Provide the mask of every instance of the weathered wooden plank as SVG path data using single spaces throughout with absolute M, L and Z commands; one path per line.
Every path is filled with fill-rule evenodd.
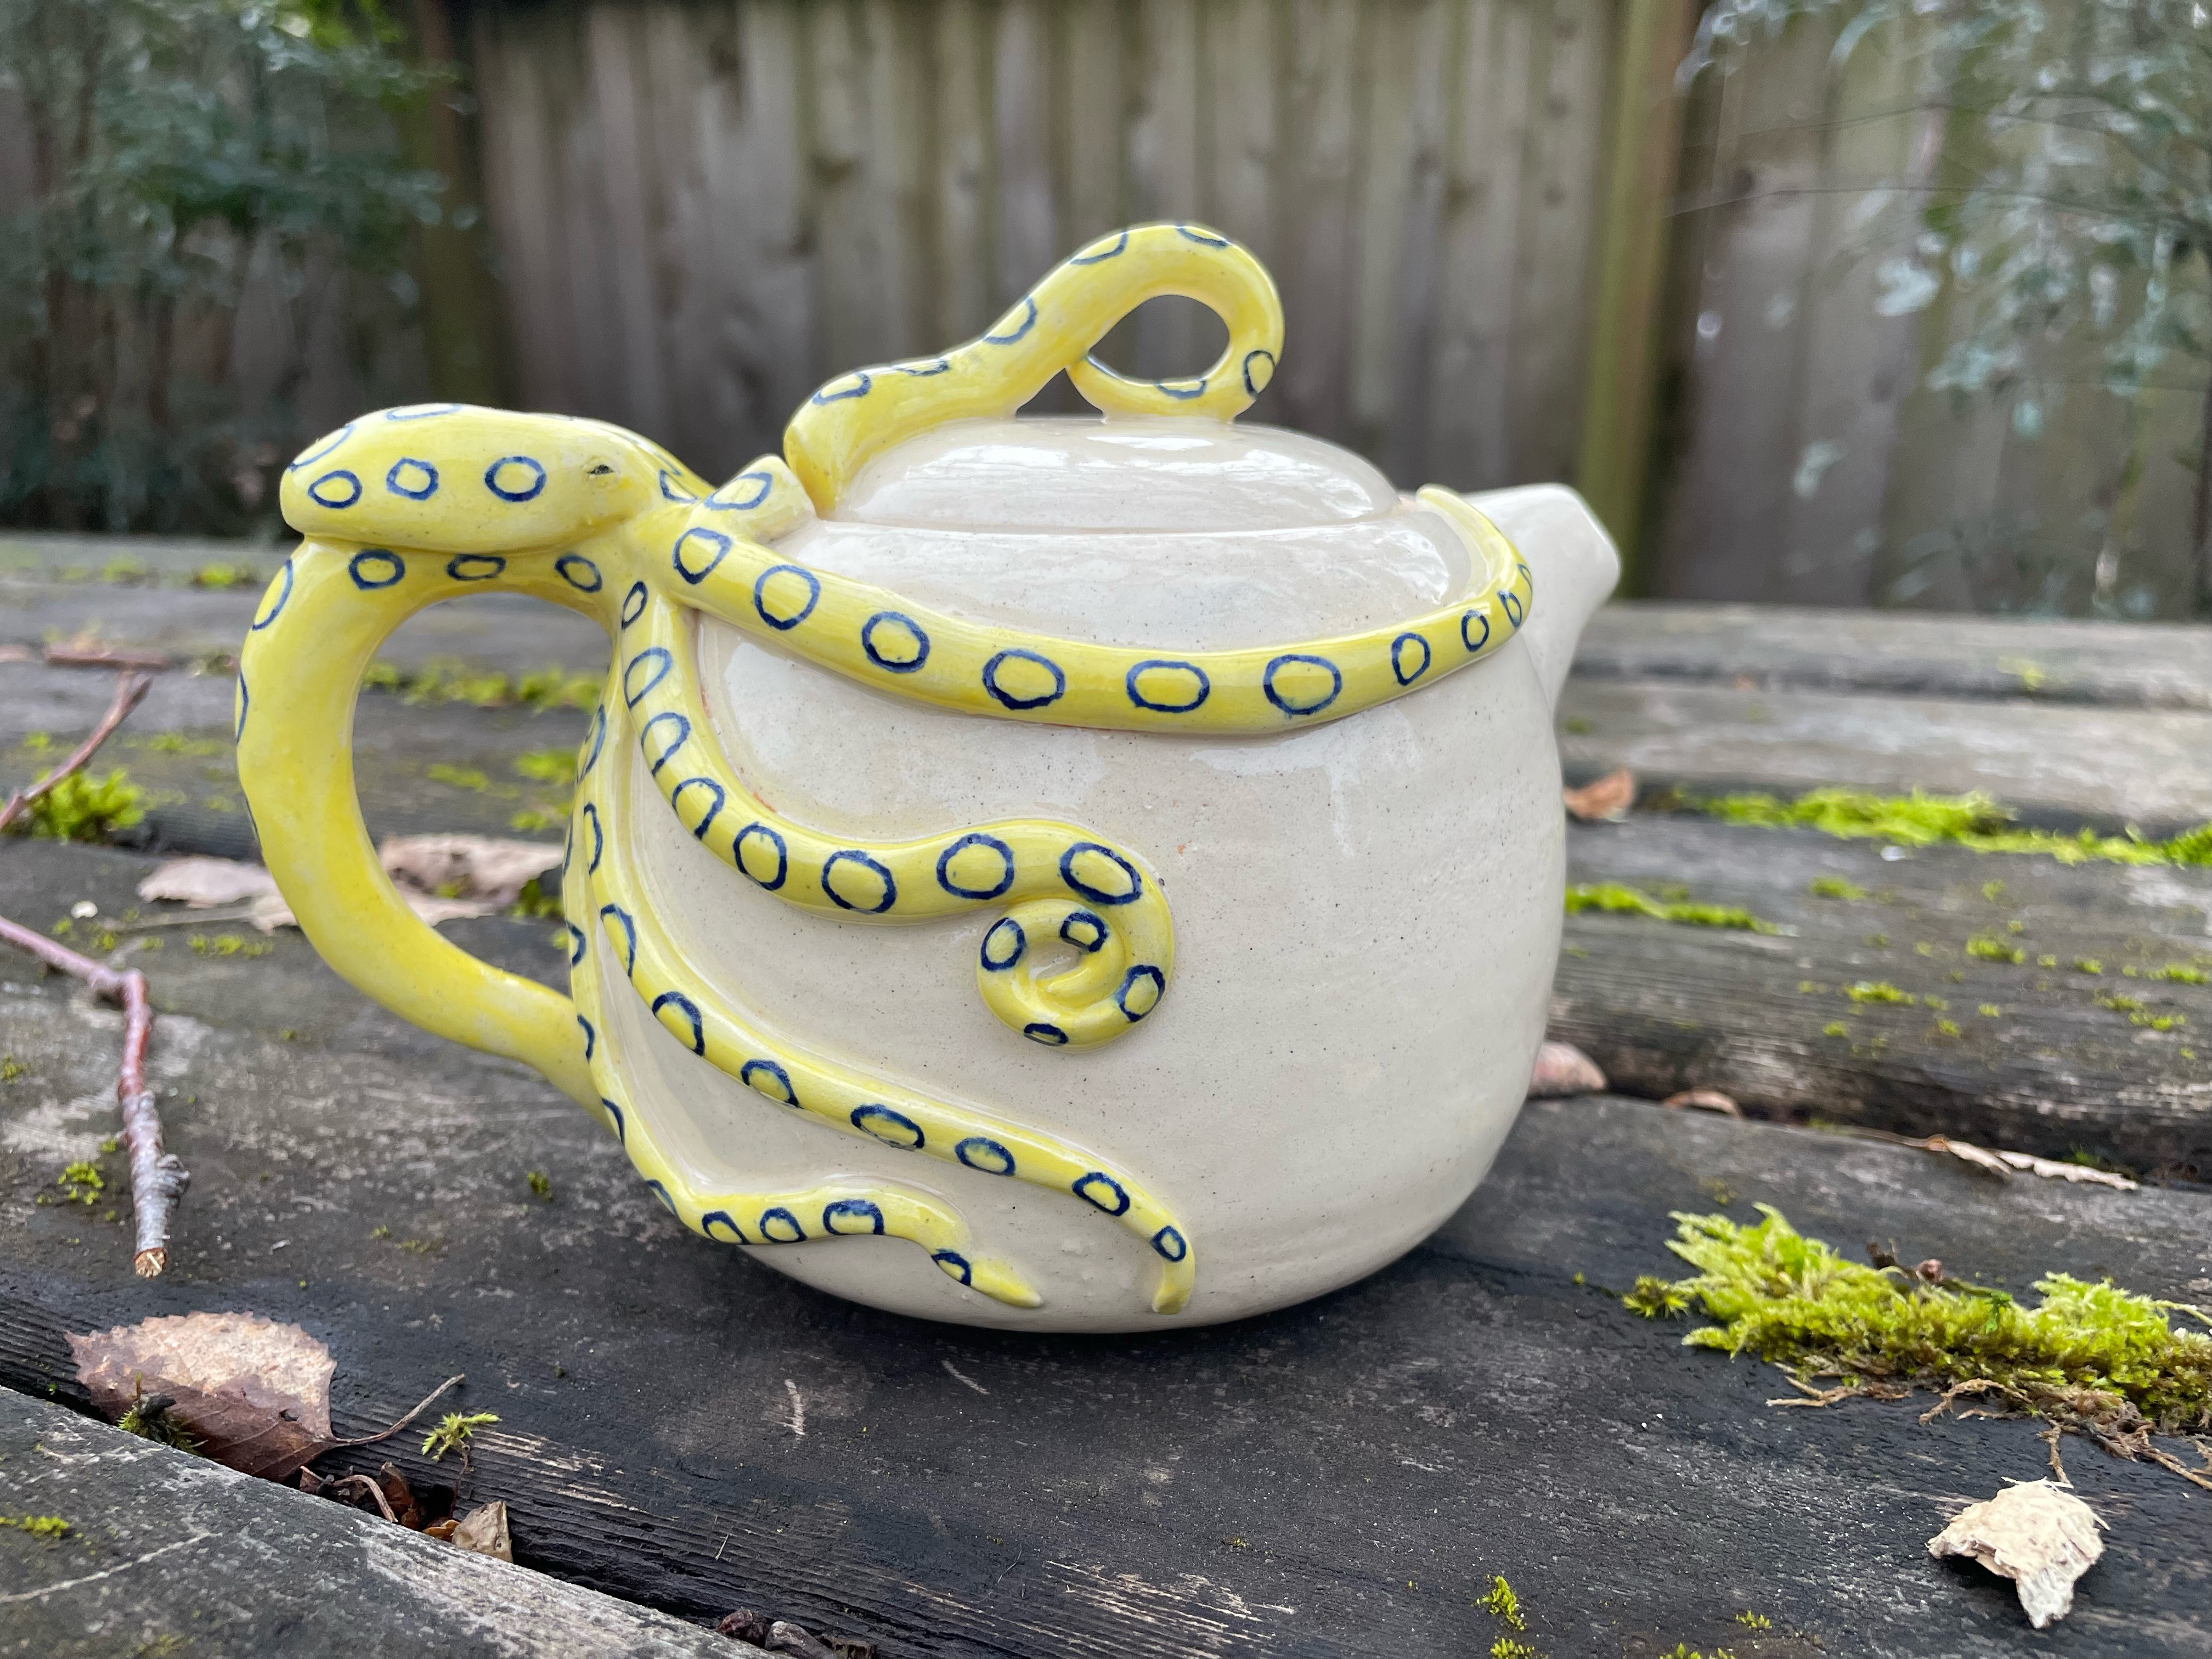
M 973 0 L 945 0 L 933 11 L 934 88 L 936 91 L 935 210 L 938 317 L 933 349 L 974 337 L 996 317 L 988 251 L 991 226 L 988 59 L 988 45 L 983 21 Z
M 1958 697 L 2002 697 L 2156 708 L 2212 710 L 2212 629 L 2194 625 L 1933 616 L 1893 611 L 1674 603 L 1624 603 L 1607 605 L 1594 618 L 1577 647 L 1574 672 L 1583 678 L 1723 681 L 1746 677 L 1761 690 L 1867 690 Z
M 1274 382 L 1268 417 L 1305 431 L 1340 440 L 1344 433 L 1352 292 L 1352 197 L 1358 130 L 1358 88 L 1368 48 L 1357 0 L 1297 0 L 1291 15 L 1287 109 L 1296 114 L 1286 129 L 1283 238 L 1275 274 L 1283 295 L 1286 321 L 1284 361 Z
M 1762 690 L 1708 684 L 1571 679 L 1560 702 L 1562 755 L 1571 769 L 1629 765 L 1644 780 L 1709 790 L 1734 786 L 1792 791 L 1833 783 L 1892 792 L 1918 788 L 1949 794 L 1978 788 L 2044 822 L 2128 823 L 2169 830 L 2212 819 L 2212 714 L 2176 710 L 2131 710 L 1942 698 Z
M 1923 1429 L 1907 1407 L 1771 1412 L 1772 1371 L 1679 1346 L 1680 1328 L 1634 1320 L 1595 1287 L 1666 1269 L 1667 1212 L 1775 1202 L 1807 1230 L 1846 1244 L 1872 1236 L 2009 1289 L 2055 1268 L 2201 1302 L 2207 1200 L 2189 1191 L 2096 1192 L 1983 1181 L 1921 1155 L 1805 1132 L 1595 1101 L 1532 1104 L 1485 1188 L 1435 1238 L 1381 1275 L 1302 1308 L 1221 1328 L 1118 1340 L 1027 1339 L 899 1321 L 832 1301 L 677 1230 L 587 1120 L 523 1073 L 410 1033 L 342 991 L 295 939 L 265 958 L 162 961 L 155 1057 L 172 1140 L 197 1172 L 169 1275 L 149 1285 L 129 1277 L 121 1228 L 26 1198 L 108 1130 L 109 1020 L 51 985 L 0 988 L 0 1044 L 27 1069 L 1 1097 L 0 1377 L 70 1395 L 60 1334 L 161 1313 L 242 1306 L 305 1324 L 334 1349 L 340 1426 L 359 1431 L 453 1370 L 470 1375 L 464 1404 L 502 1418 L 477 1436 L 471 1498 L 508 1501 L 523 1560 L 696 1618 L 742 1601 L 877 1639 L 900 1659 L 1241 1655 L 1460 1659 L 1504 1632 L 1474 1601 L 1501 1572 L 1531 1610 L 1529 1640 L 1552 1653 L 1666 1653 L 1678 1642 L 1778 1659 L 1835 1653 L 1988 1659 L 2018 1650 L 2025 1626 L 2002 1582 L 1930 1562 L 1921 1547 L 1953 1505 L 2044 1469 L 2032 1424 L 1949 1421 Z M 2112 1528 L 2071 1619 L 2039 1639 L 2055 1654 L 2194 1655 L 2208 1639 L 2203 1496 L 2166 1474 L 2069 1445 L 2069 1472 Z M 120 903 L 144 862 L 110 851 L 29 848 L 0 857 L 0 911 L 22 915 L 27 894 Z M 533 933 L 482 922 L 454 930 L 469 946 L 544 973 L 558 958 Z M 551 1202 L 532 1200 L 522 1175 L 547 1171 Z M 410 1445 L 365 1454 L 424 1469 Z M 1735 1624 L 1746 1607 L 1773 1620 L 1764 1634 Z
M 1826 1118 L 1922 1135 L 1936 1132 L 2057 1158 L 2086 1151 L 2137 1169 L 2212 1178 L 2212 870 L 2063 866 L 2046 858 L 1932 848 L 1887 860 L 1879 843 L 1723 824 L 1691 817 L 1638 815 L 1626 823 L 1570 830 L 1570 880 L 1621 883 L 1648 893 L 1685 887 L 1701 901 L 1739 906 L 1790 933 L 1778 937 L 1589 912 L 1571 916 L 1553 1000 L 1553 1030 L 1593 1054 L 1616 1087 L 1657 1098 L 1694 1085 L 1720 1088 L 1750 1109 L 1796 1121 Z M 1816 895 L 1814 881 L 1844 882 L 1858 899 Z M 1890 987 L 1899 1000 L 1854 1000 L 1851 988 Z
M 1040 0 L 1012 0 L 998 12 L 994 38 L 994 143 L 998 159 L 995 290 L 1006 301 L 1029 289 L 1070 251 L 1059 222 L 1053 181 L 1050 99 L 1053 88 L 1049 8 Z
M 1184 0 L 1139 0 L 1136 9 L 1139 45 L 1132 68 L 1135 101 L 1127 131 L 1128 195 L 1133 219 L 1182 221 L 1200 218 L 1200 8 Z M 1133 372 L 1149 378 L 1200 374 L 1218 352 L 1203 350 L 1198 306 L 1166 299 L 1140 307 L 1127 325 Z
M 762 1650 L 547 1576 L 444 1545 L 341 1504 L 292 1492 L 18 1394 L 0 1395 L 0 1501 L 9 1512 L 61 1516 L 72 1522 L 66 1540 L 51 1542 L 0 1529 L 0 1605 L 9 1608 L 0 1653 L 30 1659 L 91 1659 L 167 1651 L 288 1656 L 288 1659 L 439 1653 L 458 1659 L 596 1659 L 612 1651 L 646 1659 L 761 1659 Z

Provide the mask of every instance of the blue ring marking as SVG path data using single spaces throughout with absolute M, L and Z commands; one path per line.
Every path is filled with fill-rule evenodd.
M 864 1231 L 878 1235 L 884 1233 L 884 1218 L 878 1206 L 872 1201 L 857 1199 L 835 1200 L 825 1206 L 822 1212 L 821 1222 L 824 1232 L 833 1236 L 847 1236 L 858 1230 L 842 1228 L 836 1224 L 837 1219 L 864 1218 L 873 1224 Z
M 860 370 L 852 377 L 856 383 L 845 391 L 831 392 L 827 390 L 827 386 L 836 384 L 833 380 L 812 394 L 811 402 L 817 405 L 865 397 L 871 389 L 872 382 L 870 374 Z
M 699 1227 L 702 1234 L 712 1239 L 714 1236 L 712 1229 L 719 1223 L 728 1229 L 732 1236 L 731 1241 L 743 1245 L 747 1242 L 740 1227 L 726 1212 L 719 1210 L 702 1215 Z
M 602 752 L 606 729 L 604 705 L 595 706 L 594 717 L 588 749 L 579 767 L 577 775 L 579 780 L 589 774 Z M 586 811 L 592 811 L 587 805 Z
M 1459 629 L 1464 646 L 1470 653 L 1479 653 L 1487 645 L 1491 634 L 1491 624 L 1486 611 L 1474 608 L 1462 614 Z M 1483 634 L 1479 641 L 1471 636 L 1468 630 L 1470 623 L 1480 619 Z
M 1012 332 L 1005 334 L 986 333 L 982 337 L 982 343 L 998 345 L 1007 345 L 1017 343 L 1025 337 L 1035 325 L 1039 314 L 1034 296 L 1025 296 L 1023 304 L 1025 309 L 1024 319 Z
M 803 1225 L 789 1210 L 781 1206 L 763 1210 L 757 1224 L 764 1243 L 787 1243 L 805 1241 L 806 1236 Z M 790 1229 L 789 1236 L 779 1236 L 770 1231 L 771 1224 L 778 1221 Z
M 960 1164 L 985 1173 L 1010 1177 L 1015 1173 L 1016 1164 L 1012 1154 L 1004 1145 L 986 1137 L 969 1136 L 957 1143 L 954 1151 Z M 994 1167 L 991 1162 L 976 1162 L 978 1157 L 996 1161 L 1001 1167 Z
M 356 586 L 363 591 L 375 591 L 395 585 L 405 575 L 405 563 L 398 556 L 388 550 L 372 549 L 357 552 L 348 561 L 349 574 Z M 372 566 L 380 569 L 388 568 L 388 574 L 369 574 Z
M 677 574 L 690 585 L 696 586 L 720 564 L 732 545 L 731 538 L 718 532 L 694 526 L 678 537 L 672 549 L 672 562 Z M 695 537 L 711 546 L 714 551 L 703 565 L 695 569 L 684 562 L 684 544 Z
M 860 638 L 864 651 L 872 662 L 888 672 L 904 674 L 916 672 L 927 663 L 931 647 L 927 634 L 908 617 L 896 611 L 884 611 L 874 614 L 862 627 Z M 918 649 L 910 662 L 892 660 L 880 654 L 874 642 L 876 629 L 887 624 L 895 624 L 910 631 Z
M 672 658 L 666 648 L 655 646 L 647 647 L 631 659 L 623 670 L 623 688 L 627 707 L 635 708 L 641 699 L 651 693 L 672 670 Z M 631 684 L 635 671 L 639 665 L 652 663 L 654 671 L 644 684 L 633 690 Z
M 1018 922 L 1010 916 L 1000 918 L 984 935 L 979 954 L 981 968 L 994 972 L 1006 971 L 1018 963 L 1026 950 L 1027 942 L 1025 932 Z M 1002 954 L 994 957 L 994 940 L 1000 940 Z
M 1143 892 L 1143 878 L 1131 864 L 1111 849 L 1094 842 L 1077 842 L 1071 844 L 1060 859 L 1059 870 L 1064 883 L 1079 896 L 1097 905 L 1116 906 L 1133 902 Z M 1073 860 L 1079 854 L 1093 851 L 1107 858 L 1127 876 L 1130 884 L 1128 892 L 1116 896 L 1089 885 L 1073 873 Z
M 677 1207 L 663 1183 L 657 1180 L 647 1179 L 645 1184 L 655 1194 L 672 1215 L 678 1215 Z
M 234 722 L 234 742 L 237 742 L 242 736 L 250 702 L 250 697 L 245 675 L 240 672 L 238 675 L 237 709 Z M 258 839 L 257 828 L 255 839 Z
M 946 1271 L 963 1285 L 972 1285 L 972 1267 L 965 1256 L 951 1250 L 939 1250 L 932 1253 L 932 1261 Z
M 1188 240 L 1204 246 L 1218 248 L 1227 248 L 1233 245 L 1229 240 L 1178 222 L 1175 227 L 1177 234 Z
M 459 411 L 466 406 L 459 404 L 434 404 L 403 406 L 384 411 L 384 417 L 388 421 L 413 421 Z
M 651 756 L 647 743 L 653 728 L 664 722 L 672 722 L 680 729 L 673 739 L 653 760 L 648 774 L 656 775 L 670 757 L 684 746 L 692 734 L 692 725 L 684 714 L 673 711 L 663 711 L 653 715 L 644 722 L 640 732 L 641 751 Z
M 739 1082 L 768 1097 L 796 1109 L 799 1104 L 787 1072 L 781 1065 L 771 1060 L 755 1059 L 745 1062 L 740 1068 Z M 781 1090 L 781 1094 L 763 1085 L 754 1078 L 756 1072 L 766 1074 Z
M 599 865 L 604 849 L 604 842 L 598 811 L 594 804 L 586 802 L 582 810 L 582 816 L 588 822 L 592 834 L 592 854 L 586 867 L 586 874 L 595 873 Z
M 856 1107 L 849 1115 L 854 1126 L 888 1146 L 908 1150 L 920 1150 L 927 1144 L 922 1127 L 907 1116 L 878 1103 Z M 910 1138 L 900 1139 L 894 1137 L 901 1133 Z
M 570 940 L 570 963 L 572 967 L 580 963 L 587 948 L 587 937 L 572 923 L 563 921 L 563 927 Z
M 1263 673 L 1263 690 L 1269 702 L 1285 714 L 1295 716 L 1310 715 L 1322 711 L 1334 702 L 1341 693 L 1344 676 L 1335 664 L 1322 657 L 1304 653 L 1286 653 L 1270 659 Z M 1279 672 L 1291 664 L 1306 664 L 1327 669 L 1332 678 L 1332 685 L 1327 695 L 1304 704 L 1294 703 L 1278 692 L 1274 683 Z
M 656 995 L 650 1006 L 650 1011 L 657 1018 L 664 1005 L 672 1006 L 685 1017 L 691 1028 L 691 1046 L 693 1053 L 704 1056 L 703 1024 L 699 1009 L 690 999 L 677 992 L 670 991 Z
M 1509 588 L 1501 590 L 1498 596 L 1500 603 L 1516 629 L 1522 624 L 1523 618 L 1523 611 L 1518 594 Z
M 1194 400 L 1202 396 L 1206 389 L 1206 377 L 1199 377 L 1187 390 L 1164 380 L 1157 380 L 1151 383 L 1156 390 L 1170 398 L 1181 401 Z
M 1069 264 L 1084 265 L 1099 264 L 1121 254 L 1127 248 L 1129 233 L 1125 228 L 1117 234 L 1113 246 L 1100 253 L 1072 255 L 1065 263 Z
M 439 473 L 434 465 L 416 458 L 403 458 L 394 463 L 386 473 L 386 485 L 388 491 L 418 501 L 426 500 L 434 494 L 439 485 Z M 428 479 L 418 488 L 411 488 L 401 482 L 402 468 L 415 468 Z
M 504 572 L 506 562 L 505 557 L 491 555 L 462 554 L 451 558 L 445 566 L 447 576 L 456 581 L 473 582 L 494 580 Z M 477 569 L 481 566 L 489 566 L 489 569 Z
M 359 501 L 363 492 L 360 479 L 351 471 L 335 469 L 320 476 L 307 486 L 307 493 L 316 504 L 332 510 L 349 508 Z M 328 499 L 323 492 L 325 486 L 334 482 L 340 481 L 351 490 L 343 499 Z
M 1078 909 L 1073 911 L 1063 920 L 1059 929 L 1059 937 L 1066 944 L 1086 953 L 1093 953 L 1103 947 L 1109 931 L 1104 919 L 1089 911 Z M 1070 930 L 1080 927 L 1091 930 L 1089 938 L 1079 937 Z
M 339 447 L 354 431 L 356 423 L 349 422 L 330 436 L 327 441 L 295 457 L 287 466 L 286 472 L 294 472 L 325 457 Z
M 599 592 L 604 585 L 602 574 L 595 562 L 587 557 L 570 551 L 556 560 L 555 567 L 557 573 L 573 586 L 582 592 L 589 593 Z M 578 566 L 590 577 L 587 582 L 570 567 Z
M 1431 647 L 1423 635 L 1408 631 L 1393 640 L 1390 649 L 1391 662 L 1394 677 L 1401 686 L 1408 685 L 1427 671 L 1432 659 Z M 1408 672 L 1406 666 L 1406 652 L 1409 645 L 1419 646 L 1420 653 L 1419 664 Z
M 949 371 L 951 366 L 949 357 L 940 356 L 927 367 L 918 367 L 909 364 L 892 365 L 893 371 L 912 378 L 930 378 Z
M 1210 695 L 1210 678 L 1195 664 L 1180 659 L 1154 658 L 1146 659 L 1133 665 L 1125 677 L 1125 690 L 1133 706 L 1151 711 L 1174 714 L 1190 713 L 1204 704 Z M 1137 688 L 1139 675 L 1155 669 L 1183 671 L 1195 676 L 1198 683 L 1197 693 L 1190 702 L 1180 704 L 1156 702 L 1146 698 Z
M 617 904 L 608 903 L 600 907 L 599 915 L 602 919 L 611 917 L 621 925 L 626 939 L 625 976 L 633 975 L 637 946 L 637 933 L 634 919 Z
M 680 798 L 686 789 L 696 787 L 713 791 L 714 801 L 692 831 L 696 839 L 703 842 L 708 831 L 726 803 L 726 794 L 722 786 L 714 780 L 704 776 L 696 776 L 681 781 L 670 793 L 668 799 L 672 807 L 677 810 L 681 822 Z
M 959 898 L 981 901 L 995 898 L 1006 893 L 1013 884 L 1016 873 L 1015 858 L 1010 848 L 1003 842 L 982 832 L 970 832 L 956 840 L 941 854 L 936 866 L 936 877 L 942 889 Z M 1004 872 L 996 884 L 985 890 L 961 886 L 952 880 L 949 868 L 954 858 L 970 847 L 987 848 L 999 854 L 1004 863 Z
M 895 878 L 889 868 L 859 849 L 842 849 L 831 854 L 823 862 L 821 883 L 823 892 L 840 908 L 861 914 L 879 915 L 888 911 L 896 901 L 896 889 Z M 847 860 L 862 866 L 881 877 L 884 893 L 879 902 L 869 907 L 858 906 L 841 896 L 831 885 L 831 872 L 834 867 Z
M 1150 1242 L 1157 1253 L 1170 1262 L 1182 1262 L 1188 1254 L 1188 1243 L 1179 1231 L 1171 1225 L 1166 1225 L 1153 1235 Z
M 1142 1019 L 1156 1008 L 1165 990 L 1164 975 L 1158 967 L 1149 964 L 1139 964 L 1129 969 L 1115 994 L 1115 1003 L 1128 1021 L 1133 1024 Z M 1129 995 L 1139 981 L 1148 980 L 1153 987 L 1152 1006 L 1133 1012 L 1129 1006 Z
M 596 1038 L 595 1030 L 588 1019 L 580 1013 L 574 1017 L 583 1036 L 585 1048 L 585 1057 L 587 1061 L 593 1058 Z
M 514 503 L 526 502 L 537 497 L 544 488 L 547 474 L 543 465 L 528 456 L 511 455 L 501 458 L 487 467 L 483 475 L 484 486 L 492 493 L 504 501 Z M 526 489 L 511 490 L 503 488 L 495 481 L 501 469 L 510 465 L 520 465 L 530 468 L 535 476 Z
M 647 600 L 647 586 L 641 580 L 635 581 L 625 595 L 620 614 L 620 623 L 624 629 L 635 623 L 642 613 Z
M 619 1143 L 626 1146 L 626 1116 L 622 1109 L 617 1103 L 605 1097 L 600 1097 L 600 1104 L 607 1110 L 613 1119 Z
M 766 890 L 775 891 L 784 884 L 788 872 L 787 848 L 780 833 L 763 823 L 753 822 L 739 831 L 732 841 L 732 859 L 738 871 Z M 773 879 L 764 879 L 755 874 L 746 866 L 744 857 L 747 838 L 757 835 L 763 837 L 774 847 L 776 859 L 775 872 Z
M 1253 360 L 1256 358 L 1266 358 L 1269 366 L 1268 377 L 1270 382 L 1278 361 L 1273 353 L 1264 349 L 1255 349 L 1247 353 L 1241 366 L 1241 374 L 1244 386 L 1249 395 L 1256 398 L 1265 390 L 1264 386 L 1255 384 L 1252 371 Z
M 665 468 L 659 471 L 659 483 L 660 493 L 665 500 L 678 504 L 697 504 L 699 496 L 672 486 L 672 474 Z
M 287 604 L 293 590 L 294 574 L 292 562 L 289 557 L 280 568 L 276 584 L 282 584 L 274 605 L 264 614 L 257 617 L 250 624 L 250 631 L 260 631 L 273 623 Z
M 755 611 L 768 625 L 781 631 L 787 631 L 806 620 L 817 604 L 821 592 L 821 583 L 811 572 L 799 566 L 787 563 L 773 566 L 762 572 L 753 586 Z M 770 577 L 785 573 L 796 574 L 808 585 L 809 594 L 806 603 L 798 612 L 787 618 L 780 618 L 767 611 L 764 600 L 765 584 Z
M 1000 651 L 987 661 L 981 678 L 985 689 L 991 696 L 1008 709 L 1024 710 L 1048 706 L 1066 694 L 1066 678 L 1060 666 L 1043 655 L 1021 647 Z M 1011 659 L 1019 659 L 1041 666 L 1052 675 L 1055 685 L 1050 692 L 1036 697 L 1018 697 L 1000 688 L 995 678 L 1002 665 Z
M 768 497 L 774 487 L 774 475 L 764 469 L 742 473 L 710 493 L 705 499 L 705 505 L 714 510 L 750 511 L 759 507 Z M 721 498 L 724 492 L 749 481 L 757 481 L 757 486 L 748 500 L 725 500 Z
M 1023 1028 L 1022 1036 L 1048 1047 L 1062 1047 L 1068 1045 L 1069 1038 L 1063 1029 L 1048 1022 L 1031 1022 Z
M 1091 1171 L 1080 1177 L 1073 1184 L 1072 1190 L 1075 1195 L 1092 1204 L 1110 1216 L 1121 1216 L 1129 1211 L 1131 1201 L 1129 1195 L 1121 1183 L 1102 1171 Z M 1087 1190 L 1094 1182 L 1109 1190 L 1113 1201 L 1109 1202 L 1094 1195 Z

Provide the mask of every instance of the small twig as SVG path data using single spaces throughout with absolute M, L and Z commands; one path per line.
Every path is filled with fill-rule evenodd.
M 440 1397 L 465 1380 L 465 1374 L 456 1374 L 441 1383 L 400 1419 L 377 1433 L 356 1438 L 334 1442 L 334 1447 L 351 1447 L 372 1443 L 386 1438 L 405 1428 Z
M 27 788 L 14 794 L 0 810 L 0 831 L 4 831 L 34 803 L 46 795 L 64 779 L 84 767 L 104 742 L 141 702 L 152 684 L 149 674 L 134 670 L 119 674 L 115 693 L 104 716 L 86 739 L 66 759 Z
M 42 656 L 46 666 L 71 667 L 110 667 L 126 670 L 162 671 L 169 666 L 169 658 L 161 653 L 119 650 L 95 646 L 58 645 L 47 647 Z
M 2057 1485 L 2070 1488 L 2072 1484 L 2064 1469 L 2059 1450 L 2059 1439 L 2065 1431 L 2063 1425 L 2055 1422 L 2051 1424 L 2036 1437 L 2045 1442 L 2048 1450 L 2048 1459 Z
M 354 1473 L 325 1484 L 320 1490 L 322 1495 L 334 1498 L 341 1492 L 362 1491 L 372 1497 L 385 1518 L 397 1524 L 398 1518 L 380 1484 L 369 1476 Z
M 154 1017 L 144 975 L 137 970 L 120 971 L 84 957 L 42 934 L 0 916 L 0 939 L 38 957 L 47 967 L 81 980 L 98 995 L 121 1006 L 126 1018 L 117 1089 L 125 1143 L 130 1155 L 136 1226 L 135 1271 L 141 1278 L 152 1279 L 166 1270 L 170 1218 L 190 1181 L 181 1160 L 163 1150 L 161 1124 L 144 1071 Z M 110 706 L 91 734 L 58 766 L 26 791 L 16 793 L 0 811 L 1 831 L 65 778 L 81 769 L 143 697 L 151 683 L 148 674 L 133 670 L 120 675 Z

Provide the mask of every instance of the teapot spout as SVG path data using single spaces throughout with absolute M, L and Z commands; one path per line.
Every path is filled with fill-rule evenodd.
M 1613 592 L 1620 575 L 1620 562 L 1612 540 L 1577 492 L 1563 485 L 1544 484 L 1486 492 L 1467 498 L 1511 540 L 1534 573 L 1534 601 L 1530 617 L 1520 634 L 1534 661 L 1547 704 L 1555 708 L 1581 633 L 1595 610 Z

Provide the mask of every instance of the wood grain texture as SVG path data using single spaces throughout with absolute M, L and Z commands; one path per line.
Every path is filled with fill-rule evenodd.
M 1590 0 L 966 0 L 533 4 L 494 0 L 475 9 L 487 205 L 501 252 L 525 401 L 624 422 L 720 477 L 775 444 L 791 409 L 823 380 L 866 362 L 934 352 L 981 331 L 1058 258 L 1097 232 L 1145 218 L 1203 218 L 1248 242 L 1277 273 L 1290 314 L 1283 372 L 1257 415 L 1355 443 L 1408 487 L 1435 479 L 1463 485 L 1565 477 L 1572 469 L 1609 58 L 1615 10 Z M 1218 331 L 1190 305 L 1147 306 L 1107 349 L 1117 365 L 1148 377 L 1192 372 Z

